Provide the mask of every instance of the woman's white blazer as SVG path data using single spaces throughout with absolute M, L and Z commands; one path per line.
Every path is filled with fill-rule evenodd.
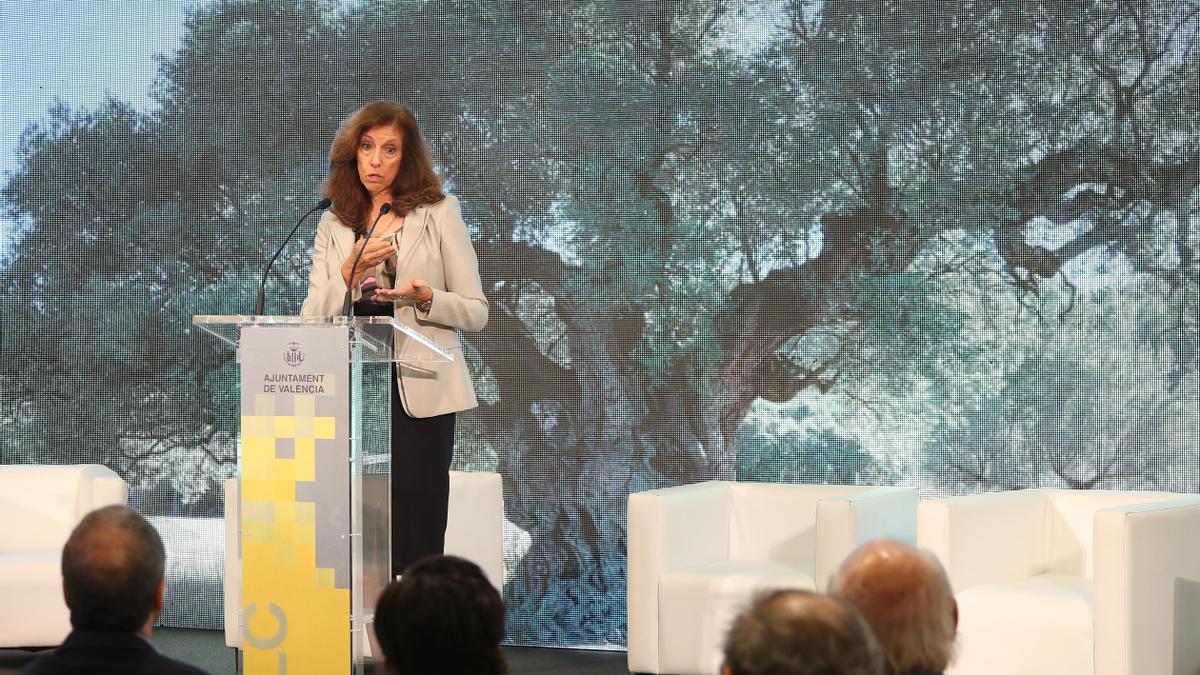
M 417 367 L 397 365 L 397 379 L 400 400 L 409 416 L 421 418 L 470 409 L 478 404 L 463 355 L 458 330 L 479 331 L 488 321 L 488 303 L 483 293 L 476 256 L 455 197 L 448 196 L 440 202 L 415 209 L 406 216 L 397 247 L 397 285 L 422 278 L 434 292 L 430 312 L 422 313 L 411 304 L 396 303 L 395 317 L 439 344 L 454 356 L 454 361 L 424 361 Z M 326 212 L 318 224 L 307 295 L 301 310 L 302 316 L 327 316 L 341 313 L 346 289 L 340 268 L 353 249 L 355 233 L 331 212 Z M 397 332 L 396 350 L 399 355 L 431 355 L 428 349 Z

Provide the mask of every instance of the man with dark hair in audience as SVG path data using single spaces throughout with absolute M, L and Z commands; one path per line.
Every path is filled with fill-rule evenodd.
M 431 556 L 423 559 L 408 567 L 399 581 L 391 583 L 380 595 L 374 619 L 375 632 L 390 675 L 502 675 L 508 670 L 500 645 L 505 629 L 504 604 L 499 594 L 476 563 L 453 556 Z
M 161 655 L 149 641 L 153 626 L 163 607 L 165 551 L 158 533 L 143 517 L 125 506 L 112 505 L 88 513 L 75 528 L 66 542 L 62 556 L 63 588 L 73 630 L 57 649 L 42 654 L 19 672 L 28 675 L 205 675 L 204 671 Z
M 950 583 L 944 570 L 932 554 L 898 541 L 878 539 L 864 544 L 847 557 L 830 583 L 830 592 L 854 605 L 869 623 L 882 646 L 889 675 L 938 675 L 947 669 L 952 656 L 957 624 L 957 606 Z
M 883 660 L 879 646 L 866 623 L 853 607 L 839 599 L 800 590 L 775 591 L 761 598 L 736 619 L 727 637 L 722 675 L 878 675 L 882 672 Z

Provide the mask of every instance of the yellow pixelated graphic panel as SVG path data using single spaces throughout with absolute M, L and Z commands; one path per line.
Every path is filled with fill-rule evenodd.
M 241 501 L 245 673 L 249 675 L 280 672 L 281 653 L 289 673 L 329 674 L 347 671 L 350 663 L 350 591 L 334 587 L 335 570 L 316 567 L 316 516 L 314 503 L 296 501 L 296 482 L 315 480 L 316 440 L 336 438 L 335 418 L 316 416 L 314 396 L 295 395 L 294 416 L 276 415 L 277 403 L 273 394 L 256 395 L 254 414 L 242 417 L 242 460 Z M 295 449 L 292 458 L 277 458 L 276 445 L 280 439 L 291 439 Z

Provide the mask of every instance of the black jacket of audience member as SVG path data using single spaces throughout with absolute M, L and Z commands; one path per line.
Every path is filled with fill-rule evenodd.
M 53 651 L 43 653 L 18 672 L 22 675 L 208 675 L 204 671 L 160 654 L 151 643 L 139 635 L 121 631 L 78 629 L 71 632 L 61 645 Z

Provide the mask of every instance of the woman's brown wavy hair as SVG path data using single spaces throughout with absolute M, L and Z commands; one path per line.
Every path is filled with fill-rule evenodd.
M 342 123 L 332 143 L 329 155 L 330 171 L 321 195 L 333 201 L 332 210 L 342 223 L 360 233 L 366 230 L 366 220 L 371 204 L 370 195 L 359 179 L 357 164 L 357 152 L 362 134 L 368 130 L 382 126 L 395 125 L 402 137 L 401 162 L 391 187 L 393 212 L 403 216 L 421 205 L 437 203 L 444 198 L 440 178 L 436 173 L 414 117 L 406 108 L 392 102 L 380 101 L 365 105 Z

